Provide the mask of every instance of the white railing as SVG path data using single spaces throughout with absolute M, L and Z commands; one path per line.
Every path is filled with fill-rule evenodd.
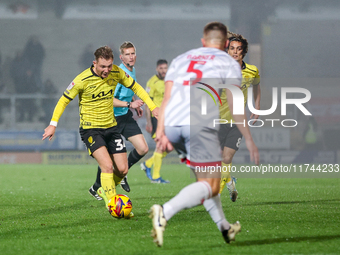
M 5 129 L 17 130 L 18 124 L 16 118 L 18 109 L 17 108 L 17 103 L 19 100 L 26 99 L 34 99 L 37 106 L 37 111 L 36 115 L 42 117 L 40 116 L 44 116 L 40 113 L 44 111 L 43 99 L 52 99 L 56 104 L 59 98 L 60 98 L 61 94 L 57 93 L 56 95 L 48 95 L 40 93 L 28 94 L 1 94 L 0 92 L 0 109 L 2 117 L 2 122 L 7 124 L 6 125 Z M 6 102 L 7 101 L 9 102 L 8 106 Z M 36 120 L 32 120 L 32 122 L 34 121 Z M 75 121 L 79 121 L 79 118 L 78 120 Z

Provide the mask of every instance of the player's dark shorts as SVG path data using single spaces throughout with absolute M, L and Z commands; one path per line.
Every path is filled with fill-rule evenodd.
M 155 139 L 156 128 L 157 130 L 157 124 L 158 122 L 156 118 L 155 117 L 151 117 L 152 131 L 151 135 L 153 139 L 154 137 Z
M 220 127 L 219 134 L 219 138 L 222 150 L 225 147 L 231 148 L 237 151 L 239 148 L 240 143 L 242 138 L 242 134 L 241 133 L 235 124 L 231 126 L 230 124 L 221 124 Z
M 122 135 L 127 139 L 130 137 L 140 134 L 142 134 L 142 132 L 136 121 L 133 119 L 133 115 L 131 111 L 129 110 L 128 109 L 128 113 L 124 115 L 115 117 L 117 122 L 117 124 L 118 132 Z
M 88 149 L 89 155 L 90 155 L 99 148 L 105 145 L 108 151 L 110 153 L 108 154 L 126 153 L 126 149 L 124 141 L 121 135 L 120 135 L 116 126 L 110 128 L 104 129 L 98 128 L 88 129 L 84 129 L 80 128 L 79 132 L 82 140 L 85 144 Z

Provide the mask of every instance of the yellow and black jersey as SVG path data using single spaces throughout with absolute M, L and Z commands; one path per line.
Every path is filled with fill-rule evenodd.
M 258 69 L 255 65 L 251 65 L 244 62 L 242 62 L 241 71 L 242 69 L 242 82 L 241 89 L 243 93 L 244 97 L 244 104 L 246 105 L 248 94 L 248 88 L 252 85 L 258 85 L 260 82 L 260 77 Z M 233 118 L 232 117 L 227 101 L 227 98 L 226 93 L 224 88 L 222 91 L 221 97 L 222 105 L 220 108 L 220 117 L 221 119 L 225 119 L 229 121 Z
M 122 70 L 122 69 L 115 65 L 113 67 L 107 78 L 100 78 L 93 70 L 93 66 L 80 73 L 69 85 L 58 102 L 52 117 L 52 121 L 57 122 L 61 116 L 65 108 L 69 102 L 79 95 L 80 128 L 86 129 L 97 128 L 108 128 L 117 125 L 113 112 L 113 102 L 114 92 L 117 85 L 119 83 L 133 90 L 153 111 L 156 107 L 143 88 L 131 77 Z
M 149 94 L 149 95 L 157 107 L 160 107 L 162 103 L 164 97 L 165 85 L 164 80 L 159 79 L 157 75 L 153 75 L 148 81 L 146 85 L 146 90 Z

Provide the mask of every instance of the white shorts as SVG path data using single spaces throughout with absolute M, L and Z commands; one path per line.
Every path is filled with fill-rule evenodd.
M 221 165 L 221 152 L 220 143 L 218 137 L 218 132 L 217 130 L 199 126 L 165 126 L 165 133 L 169 140 L 176 149 L 176 150 L 185 152 L 187 155 L 187 163 L 192 167 L 200 166 L 198 167 Z

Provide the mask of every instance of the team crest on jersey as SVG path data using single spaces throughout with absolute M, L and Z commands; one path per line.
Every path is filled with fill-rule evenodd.
M 125 72 L 127 78 L 131 77 Z
M 67 90 L 71 90 L 75 84 L 73 81 L 68 85 Z

